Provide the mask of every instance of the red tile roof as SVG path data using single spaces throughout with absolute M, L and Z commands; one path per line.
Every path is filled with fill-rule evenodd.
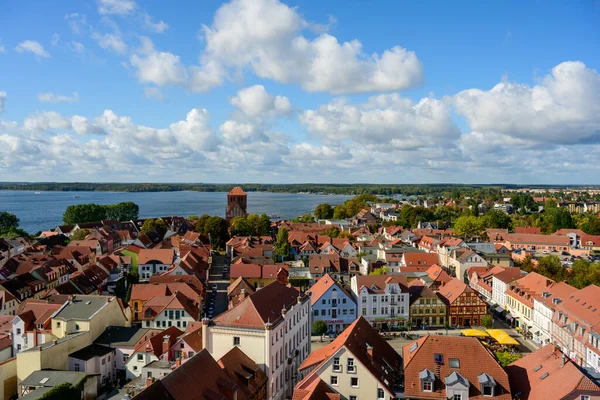
M 248 400 L 255 399 L 256 393 L 260 391 L 267 382 L 268 378 L 261 368 L 238 347 L 234 346 L 231 350 L 221 357 L 218 361 L 219 366 L 226 372 L 232 382 L 236 383 L 240 390 L 237 394 L 237 400 Z
M 537 227 L 515 227 L 515 233 L 518 234 L 541 234 L 541 228 Z
M 450 306 L 460 295 L 466 292 L 472 292 L 471 288 L 457 278 L 452 278 L 449 282 L 439 289 L 439 293 L 447 302 Z
M 175 253 L 174 249 L 141 249 L 138 254 L 138 265 L 146 264 L 152 261 L 157 261 L 163 264 L 169 265 L 173 263 L 174 259 Z
M 315 304 L 327 290 L 333 286 L 336 286 L 340 290 L 345 293 L 345 289 L 328 274 L 324 274 L 310 289 L 311 295 L 311 305 Z
M 241 187 L 235 187 L 231 189 L 231 191 L 227 194 L 229 195 L 233 195 L 237 196 L 246 195 L 246 194 Z
M 549 290 L 555 282 L 552 280 L 535 272 L 532 272 L 527 275 L 511 283 L 509 288 L 506 289 L 506 294 L 526 305 L 531 308 L 533 308 L 533 296 L 540 295 L 545 291 Z
M 300 382 L 294 389 L 292 400 L 340 400 L 341 398 L 339 393 L 335 393 L 335 391 L 316 374 L 311 374 L 308 378 Z
M 578 398 L 582 395 L 591 395 L 600 396 L 600 388 L 595 384 L 575 365 L 558 350 L 553 345 L 549 344 L 511 364 L 506 369 L 509 377 L 511 389 L 514 394 L 520 393 L 519 398 L 523 400 L 543 400 L 573 398 Z M 543 375 L 547 377 L 542 379 Z
M 398 283 L 403 293 L 406 293 L 408 289 L 408 284 L 407 279 L 405 275 L 371 275 L 365 276 L 361 275 L 357 275 L 355 278 L 357 279 L 357 287 L 359 292 L 363 286 L 367 288 L 370 292 L 375 293 L 382 293 L 386 287 L 388 283 Z
M 534 244 L 556 246 L 570 246 L 570 238 L 566 236 L 544 235 L 536 234 L 507 234 L 505 240 L 513 244 Z
M 492 377 L 497 383 L 495 399 L 512 400 L 508 376 L 497 361 L 492 353 L 484 347 L 478 339 L 468 337 L 428 335 L 403 347 L 405 386 L 405 398 L 434 399 L 447 399 L 444 379 L 455 371 L 470 382 L 469 399 L 488 399 L 481 394 L 478 376 L 485 373 Z M 433 393 L 421 392 L 421 387 L 419 374 L 426 369 L 436 375 Z M 449 359 L 459 359 L 459 368 L 450 368 Z M 442 355 L 443 360 L 441 364 L 436 364 L 435 359 L 436 354 Z
M 439 261 L 437 253 L 413 252 L 404 253 L 404 258 L 406 266 L 424 265 L 429 266 L 433 265 L 438 263 Z

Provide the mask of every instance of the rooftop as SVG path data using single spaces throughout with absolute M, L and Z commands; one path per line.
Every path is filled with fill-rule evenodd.
M 108 347 L 93 343 L 80 350 L 73 353 L 69 354 L 69 357 L 74 358 L 81 360 L 85 360 L 86 361 L 95 357 L 101 357 L 109 353 L 114 352 L 114 349 Z
M 54 316 L 55 319 L 66 320 L 88 320 L 95 316 L 99 311 L 105 307 L 111 302 L 116 300 L 115 297 L 87 295 L 83 295 L 79 296 L 74 296 L 73 300 L 68 302 L 67 305 Z

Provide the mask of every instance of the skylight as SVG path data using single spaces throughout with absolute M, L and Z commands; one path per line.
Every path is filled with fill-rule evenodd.
M 535 372 L 539 371 L 542 367 L 542 365 L 539 365 L 535 367 L 533 371 Z
M 547 373 L 543 374 L 540 378 L 540 380 L 542 380 L 548 377 L 549 375 L 549 373 Z
M 409 352 L 410 353 L 411 353 L 415 351 L 417 349 L 418 345 L 419 344 L 415 343 L 410 347 Z

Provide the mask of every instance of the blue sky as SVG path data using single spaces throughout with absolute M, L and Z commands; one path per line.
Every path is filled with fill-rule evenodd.
M 253 0 L 179 2 L 176 7 L 161 1 L 108 0 L 45 2 L 8 1 L 0 5 L 0 172 L 2 181 L 286 182 L 343 182 L 408 183 L 431 182 L 581 183 L 600 184 L 600 102 L 599 51 L 600 1 L 411 2 L 350 0 L 345 2 Z

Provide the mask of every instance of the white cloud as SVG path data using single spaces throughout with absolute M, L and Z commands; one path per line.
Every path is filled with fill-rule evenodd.
M 52 41 L 51 42 L 52 46 L 57 46 L 59 44 L 60 40 L 60 36 L 56 33 L 54 33 L 52 37 Z
M 40 93 L 37 95 L 39 102 L 52 102 L 50 103 L 68 102 L 75 103 L 79 101 L 79 96 L 77 92 L 73 92 L 71 96 L 60 95 L 56 95 L 50 92 Z
M 443 102 L 430 98 L 423 98 L 417 104 L 396 94 L 372 96 L 366 103 L 356 105 L 350 104 L 344 99 L 336 99 L 330 103 L 322 106 L 315 110 L 307 110 L 300 116 L 300 120 L 313 135 L 327 142 L 332 143 L 348 140 L 365 145 L 384 145 L 389 151 L 393 148 L 402 148 L 409 149 L 422 147 L 441 142 L 447 142 L 457 139 L 460 135 L 460 130 L 452 120 L 449 107 Z
M 98 8 L 98 12 L 104 15 L 109 14 L 126 15 L 132 13 L 136 8 L 136 3 L 132 0 L 97 0 Z
M 69 119 L 64 117 L 58 113 L 53 111 L 41 112 L 28 117 L 24 120 L 23 127 L 26 131 L 41 132 L 52 130 L 66 130 L 71 129 L 71 124 Z
M 5 104 L 5 102 L 7 95 L 5 91 L 0 91 L 0 114 L 2 114 L 4 110 Z
M 551 73 L 543 78 L 537 85 L 533 86 L 505 81 L 498 84 L 490 90 L 471 89 L 460 92 L 451 99 L 459 113 L 465 116 L 472 130 L 489 135 L 493 134 L 547 144 L 600 143 L 600 76 L 597 71 L 586 67 L 582 62 L 563 62 L 552 69 Z
M 71 122 L 72 128 L 77 134 L 82 135 L 93 134 L 102 135 L 106 134 L 103 128 L 97 125 L 93 124 L 86 118 L 82 116 L 75 115 L 71 118 Z
M 167 31 L 169 27 L 169 25 L 163 21 L 161 20 L 155 23 L 153 19 L 150 15 L 146 14 L 144 16 L 144 24 L 147 28 L 156 33 L 163 33 Z
M 190 111 L 186 116 L 186 120 L 171 124 L 170 127 L 178 141 L 184 145 L 196 151 L 215 151 L 220 142 L 209 124 L 210 118 L 210 113 L 205 109 L 201 108 L 197 108 Z
M 185 68 L 181 63 L 179 57 L 169 52 L 159 52 L 155 50 L 152 41 L 146 37 L 142 37 L 143 45 L 139 54 L 135 54 L 130 57 L 130 63 L 136 70 L 136 75 L 141 82 L 159 85 L 179 85 L 184 84 L 187 79 L 187 72 Z
M 226 72 L 222 65 L 217 62 L 208 60 L 200 66 L 193 66 L 189 68 L 189 70 L 191 77 L 187 85 L 190 90 L 197 92 L 207 92 L 213 88 L 219 86 L 223 83 Z
M 38 42 L 33 40 L 25 40 L 17 45 L 16 51 L 20 53 L 26 52 L 30 52 L 41 58 L 46 58 L 50 57 L 50 53 L 46 51 L 42 45 Z
M 378 54 L 369 55 L 363 52 L 361 43 L 357 40 L 340 43 L 334 36 L 324 33 L 313 40 L 306 38 L 302 33 L 305 28 L 310 26 L 296 10 L 276 0 L 234 0 L 221 6 L 216 12 L 212 26 L 203 26 L 206 48 L 202 58 L 203 62 L 216 61 L 227 67 L 249 68 L 258 76 L 285 83 L 298 83 L 307 91 L 325 91 L 333 93 L 348 93 L 401 90 L 413 87 L 422 81 L 422 65 L 414 53 L 397 46 Z
M 65 15 L 65 20 L 67 20 L 69 27 L 74 34 L 81 35 L 92 28 L 87 24 L 87 19 L 86 15 L 77 13 L 70 13 Z
M 127 53 L 127 46 L 123 40 L 118 32 L 114 33 L 110 33 L 102 34 L 96 32 L 92 34 L 92 38 L 97 41 L 100 47 L 118 54 L 123 55 Z
M 68 45 L 69 49 L 72 51 L 77 54 L 83 54 L 85 51 L 86 50 L 85 45 L 82 44 L 82 43 L 75 41 L 71 41 Z
M 238 91 L 237 95 L 231 99 L 231 104 L 238 108 L 242 112 L 249 117 L 255 117 L 266 113 L 287 114 L 291 113 L 292 107 L 288 98 L 284 96 L 275 96 L 268 94 L 263 85 L 255 85 Z
M 161 101 L 164 101 L 164 97 L 160 89 L 156 87 L 148 87 L 144 88 L 144 94 L 146 98 L 153 99 Z

